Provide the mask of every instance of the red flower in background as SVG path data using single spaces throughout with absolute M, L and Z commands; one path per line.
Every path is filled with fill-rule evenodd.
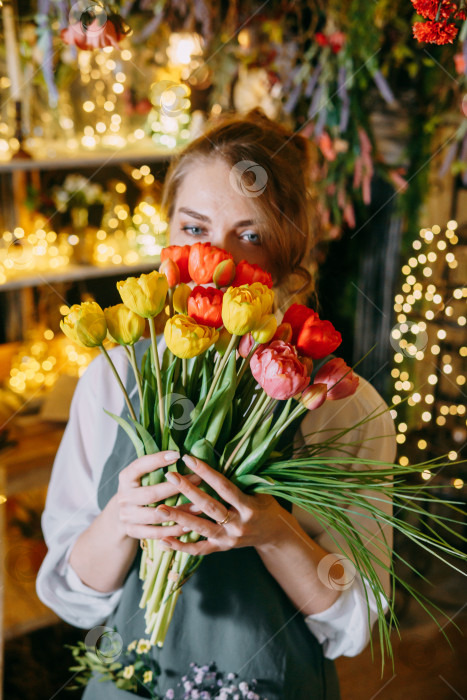
M 308 386 L 310 379 L 303 364 L 299 360 L 295 349 L 287 343 L 275 340 L 265 345 L 261 345 L 253 354 L 250 361 L 250 368 L 253 376 L 266 393 L 273 398 L 281 400 L 286 400 L 301 392 Z
M 188 305 L 187 310 L 190 317 L 194 319 L 197 323 L 215 328 L 219 328 L 223 325 L 222 316 L 222 306 L 223 292 L 213 287 L 209 287 L 195 286 L 188 298 Z
M 254 282 L 259 282 L 271 288 L 273 287 L 272 277 L 269 273 L 265 271 L 257 264 L 251 264 L 245 260 L 241 260 L 236 267 L 236 272 L 235 277 L 231 285 L 234 286 L 239 286 L 243 284 L 251 284 Z
M 291 340 L 292 344 L 296 345 L 299 334 L 306 320 L 310 318 L 318 318 L 316 312 L 304 305 L 300 304 L 294 303 L 286 311 L 282 320 L 282 324 L 287 323 L 292 327 L 292 338 Z
M 116 14 L 107 15 L 102 7 L 97 15 L 93 5 L 90 9 L 84 12 L 79 9 L 80 14 L 76 17 L 72 17 L 72 21 L 68 27 L 62 30 L 60 35 L 63 41 L 67 44 L 76 46 L 82 50 L 90 50 L 109 47 L 119 48 L 119 42 L 130 33 L 129 27 L 125 24 L 120 16 Z
M 435 20 L 438 10 L 439 3 L 438 0 L 411 0 L 413 6 L 418 15 L 430 20 Z M 447 19 L 456 8 L 455 4 L 449 0 L 442 0 L 440 11 L 439 19 Z
M 180 274 L 180 281 L 183 283 L 187 283 L 191 281 L 190 274 L 188 270 L 188 262 L 191 246 L 189 245 L 182 246 L 172 245 L 173 246 L 168 246 L 162 249 L 161 254 L 161 261 L 165 261 L 167 258 L 173 260 L 178 266 Z
M 310 317 L 305 322 L 299 334 L 296 345 L 297 349 L 299 353 L 313 359 L 320 359 L 333 352 L 342 343 L 342 336 L 334 327 L 330 321 Z
M 232 255 L 223 249 L 213 246 L 209 243 L 196 243 L 190 246 L 190 252 L 188 262 L 188 270 L 191 278 L 199 284 L 206 284 L 212 282 L 214 272 L 218 264 L 224 260 L 233 259 Z
M 453 42 L 458 33 L 458 28 L 453 24 L 445 21 L 443 22 L 428 21 L 426 22 L 418 22 L 413 25 L 413 32 L 414 36 L 418 41 L 428 43 L 434 43 L 440 45 L 448 44 Z

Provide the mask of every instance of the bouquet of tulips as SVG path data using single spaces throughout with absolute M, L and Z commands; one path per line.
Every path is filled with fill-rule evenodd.
M 343 399 L 357 390 L 358 378 L 341 358 L 321 361 L 337 349 L 342 337 L 332 324 L 304 305 L 291 304 L 279 326 L 273 313 L 274 294 L 270 274 L 244 260 L 235 265 L 231 254 L 208 243 L 164 248 L 159 270 L 116 283 L 123 303 L 103 310 L 95 301 L 73 306 L 60 325 L 67 336 L 86 346 L 98 346 L 106 356 L 125 395 L 129 418 L 111 414 L 132 440 L 138 456 L 171 449 L 196 456 L 225 475 L 243 491 L 270 494 L 310 511 L 319 523 L 343 537 L 357 572 L 366 579 L 378 604 L 380 635 L 391 655 L 390 628 L 396 619 L 375 570 L 375 565 L 386 566 L 375 553 L 367 551 L 348 513 L 360 508 L 369 517 L 400 530 L 418 545 L 442 558 L 446 554 L 466 559 L 463 553 L 443 539 L 442 531 L 452 532 L 449 516 L 429 515 L 412 491 L 421 487 L 406 484 L 405 475 L 433 467 L 433 461 L 407 467 L 370 460 L 359 460 L 361 469 L 354 471 L 341 439 L 354 425 L 332 438 L 305 446 L 301 458 L 293 458 L 293 437 L 305 412 L 315 410 L 325 402 Z M 182 587 L 201 562 L 201 557 L 159 548 L 156 540 L 143 540 L 140 576 L 143 582 L 141 600 L 151 644 L 162 646 Z M 140 399 L 138 416 L 103 344 L 105 337 L 124 346 L 134 371 Z M 403 518 L 404 510 L 433 518 L 437 525 L 422 532 Z M 147 318 L 152 340 L 138 368 L 134 346 L 143 333 Z M 396 507 L 394 516 L 383 513 L 377 504 L 387 496 L 389 487 Z M 143 477 L 143 485 L 160 483 L 165 475 L 161 468 Z M 180 397 L 190 409 L 190 421 L 176 419 Z M 427 601 L 404 581 L 400 583 L 425 607 Z M 380 546 L 382 560 L 392 553 L 383 535 Z M 187 474 L 185 463 L 181 460 L 166 469 Z M 167 346 L 160 361 L 157 344 L 162 332 Z M 344 453 L 338 460 L 324 456 L 330 448 Z M 169 505 L 185 504 L 188 500 L 182 495 L 168 500 Z M 181 536 L 182 541 L 197 541 L 201 535 L 191 532 Z M 310 375 L 317 360 L 322 364 L 311 381 Z M 425 484 L 423 499 L 434 498 Z M 389 604 L 389 626 L 385 618 L 384 604 Z M 336 547 L 344 552 L 336 538 Z

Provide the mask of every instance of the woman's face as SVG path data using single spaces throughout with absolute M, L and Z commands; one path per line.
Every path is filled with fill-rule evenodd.
M 170 221 L 170 245 L 190 245 L 197 242 L 209 242 L 213 245 L 224 249 L 231 253 L 236 264 L 243 259 L 259 265 L 263 269 L 270 272 L 269 261 L 260 239 L 258 213 L 252 202 L 252 198 L 242 194 L 233 187 L 229 179 L 230 168 L 223 159 L 217 158 L 208 163 L 191 166 L 179 186 L 176 198 L 173 215 Z

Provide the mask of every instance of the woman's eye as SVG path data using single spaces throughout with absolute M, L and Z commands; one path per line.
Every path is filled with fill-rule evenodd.
M 183 227 L 182 228 L 183 231 L 187 231 L 190 235 L 197 236 L 198 236 L 204 232 L 206 230 L 201 227 L 194 225 L 188 225 Z
M 259 234 L 258 234 L 254 232 L 248 232 L 241 235 L 242 240 L 244 240 L 250 243 L 252 243 L 259 244 L 261 240 Z

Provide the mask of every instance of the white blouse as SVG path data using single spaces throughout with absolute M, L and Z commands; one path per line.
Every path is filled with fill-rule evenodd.
M 103 409 L 120 415 L 124 404 L 123 395 L 103 356 L 98 356 L 90 364 L 77 384 L 70 408 L 70 416 L 54 462 L 42 519 L 42 527 L 48 551 L 37 576 L 36 587 L 38 597 L 60 617 L 76 627 L 87 629 L 103 623 L 117 606 L 122 593 L 122 587 L 110 593 L 99 592 L 84 584 L 69 563 L 69 557 L 75 541 L 100 512 L 97 495 L 103 468 L 116 440 L 117 424 Z M 321 644 L 326 657 L 353 656 L 361 652 L 369 641 L 368 613 L 364 585 L 370 605 L 370 623 L 374 623 L 377 617 L 376 602 L 369 586 L 358 575 L 331 607 L 317 614 L 305 616 L 306 624 Z M 356 423 L 378 406 L 381 410 L 387 407 L 380 395 L 365 379 L 361 378 L 355 395 L 339 401 L 327 401 L 318 409 L 307 413 L 294 440 L 294 448 L 298 451 L 301 445 L 326 438 L 342 428 Z M 348 449 L 355 458 L 354 468 L 358 468 L 359 458 L 375 458 L 391 462 L 395 459 L 396 446 L 394 424 L 387 409 L 383 415 L 350 432 L 341 440 L 348 442 L 364 441 L 360 446 L 351 445 Z M 309 513 L 294 505 L 293 513 L 305 531 L 326 550 L 342 555 L 328 531 L 323 529 Z M 379 530 L 376 520 L 351 513 L 352 522 L 372 531 L 360 534 L 367 547 L 378 553 Z M 110 353 L 123 382 L 131 368 L 122 347 L 115 347 Z M 380 578 L 388 597 L 390 592 L 389 574 L 381 568 Z M 160 356 L 166 348 L 164 338 L 160 335 L 158 344 Z M 392 512 L 389 498 L 382 506 L 386 512 Z M 385 536 L 391 543 L 392 529 L 386 527 Z M 327 452 L 329 456 L 340 456 L 340 452 Z M 306 434 L 323 430 L 314 437 Z

